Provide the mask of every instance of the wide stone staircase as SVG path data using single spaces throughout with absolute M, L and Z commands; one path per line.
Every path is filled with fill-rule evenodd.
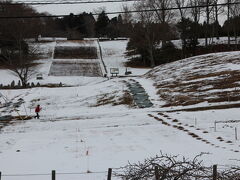
M 99 56 L 97 45 L 98 44 L 93 41 L 86 41 L 80 40 L 82 41 L 65 41 L 57 42 L 56 45 L 53 55 L 53 59 L 54 59 L 51 65 L 49 73 L 50 76 L 81 76 L 96 77 L 103 76 L 103 66 Z
M 67 61 L 53 61 L 51 66 L 49 75 L 52 76 L 85 76 L 94 77 L 103 76 L 99 62 L 95 60 L 89 61 L 84 61 L 78 60 L 72 61 L 74 60 L 69 60 Z

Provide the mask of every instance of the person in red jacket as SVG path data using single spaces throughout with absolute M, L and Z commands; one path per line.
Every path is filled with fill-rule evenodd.
M 40 105 L 36 105 L 38 106 L 35 108 L 35 112 L 36 114 L 35 118 L 39 119 L 40 115 L 39 117 L 39 112 L 40 112 L 42 108 L 41 109 Z

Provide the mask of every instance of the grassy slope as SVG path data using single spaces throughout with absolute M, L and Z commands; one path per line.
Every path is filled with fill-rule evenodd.
M 240 52 L 231 52 L 227 53 L 220 53 L 198 56 L 159 66 L 155 68 L 144 76 L 151 79 L 155 80 L 155 85 L 158 90 L 158 93 L 161 99 L 165 101 L 163 107 L 176 106 L 186 106 L 193 105 L 198 107 L 205 102 L 205 104 L 218 106 L 221 104 L 236 104 L 240 101 L 240 97 L 238 95 L 240 91 L 239 87 L 240 77 Z

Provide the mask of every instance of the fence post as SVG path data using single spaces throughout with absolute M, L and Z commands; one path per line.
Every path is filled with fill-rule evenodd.
M 217 129 L 217 121 L 215 119 L 214 124 L 214 130 L 216 133 Z
M 108 171 L 108 175 L 107 180 L 111 180 L 112 170 L 112 168 L 109 168 Z
M 1 176 L 2 174 L 0 170 L 0 172 L 0 180 L 1 180 Z
M 55 180 L 56 178 L 56 174 L 55 170 L 52 170 L 52 180 Z
M 155 166 L 155 178 L 156 180 L 160 180 L 159 173 L 158 166 Z
M 213 165 L 213 180 L 217 180 L 217 165 Z
M 235 140 L 238 140 L 237 129 L 237 127 L 235 127 Z

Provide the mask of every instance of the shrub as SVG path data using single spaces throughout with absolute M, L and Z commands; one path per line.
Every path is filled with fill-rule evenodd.
M 11 83 L 11 88 L 14 88 L 15 87 L 15 83 L 14 79 Z

